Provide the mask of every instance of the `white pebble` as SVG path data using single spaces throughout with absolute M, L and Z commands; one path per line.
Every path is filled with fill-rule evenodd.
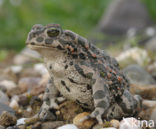
M 73 124 L 69 124 L 62 126 L 57 129 L 79 129 Z
M 139 120 L 136 119 L 132 117 L 128 118 L 123 118 L 123 119 L 120 123 L 120 128 L 118 129 L 142 129 L 140 126 Z
M 40 63 L 41 64 L 35 64 L 34 66 L 34 70 L 38 72 L 42 75 L 48 73 L 48 72 L 44 64 Z
M 9 106 L 13 109 L 17 111 L 19 109 L 19 105 L 17 101 L 14 99 L 10 102 Z
M 16 73 L 20 73 L 22 70 L 23 69 L 22 66 L 18 65 L 20 66 L 11 66 L 10 68 L 12 72 L 16 74 Z
M 21 125 L 25 124 L 25 122 L 26 118 L 21 118 L 17 120 L 17 124 L 15 125 L 19 126 L 17 125 Z
M 12 81 L 6 80 L 4 80 L 0 82 L 0 85 L 3 86 L 8 90 L 12 90 L 12 89 L 17 87 L 17 85 Z

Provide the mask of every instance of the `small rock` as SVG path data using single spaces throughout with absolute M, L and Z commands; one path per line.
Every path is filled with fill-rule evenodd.
M 151 112 L 150 119 L 151 120 L 152 120 L 156 121 L 156 106 L 154 107 L 153 107 Z
M 19 65 L 29 64 L 35 61 L 35 60 L 39 60 L 40 58 L 40 54 L 35 51 L 32 50 L 28 48 L 26 48 L 22 50 L 20 54 L 19 52 L 19 54 L 15 56 L 13 60 L 14 64 Z
M 120 123 L 120 128 L 118 129 L 141 129 L 140 124 L 138 120 L 132 117 L 130 118 L 124 118 Z
M 114 119 L 110 121 L 110 123 L 113 127 L 118 128 L 119 128 L 120 124 L 121 123 L 117 120 Z
M 7 89 L 8 90 L 12 90 L 12 89 L 17 87 L 17 85 L 12 81 L 6 80 L 4 80 L 0 82 L 0 88 L 1 86 Z
M 7 105 L 3 103 L 0 103 L 0 114 L 1 116 L 2 112 L 6 111 L 13 115 L 15 114 L 15 111 Z
M 18 111 L 19 107 L 19 106 L 18 102 L 14 99 L 10 102 L 9 106 L 16 111 Z
M 17 120 L 17 125 L 16 123 L 17 126 L 25 124 L 25 122 L 26 118 L 21 118 Z
M 26 124 L 27 125 L 33 124 L 37 122 L 38 120 L 39 122 L 39 118 L 37 114 L 32 117 L 28 118 L 27 117 L 24 121 Z
M 151 107 L 156 106 L 156 101 L 148 100 L 143 100 L 143 105 L 145 105 L 147 107 Z
M 3 103 L 8 104 L 9 103 L 9 99 L 7 95 L 0 90 L 0 103 Z
M 155 95 L 156 91 L 156 85 L 143 85 L 135 84 L 131 84 L 130 86 L 130 90 L 132 94 L 136 94 L 140 95 L 143 99 L 147 99 L 154 100 L 156 99 L 156 93 Z
M 140 48 L 134 47 L 136 48 L 132 48 L 128 50 L 125 50 L 127 51 L 121 53 L 120 55 L 116 57 L 116 59 L 119 63 L 122 68 L 123 68 L 131 64 L 139 64 L 140 66 L 144 66 L 148 64 L 150 61 L 150 59 L 146 50 Z
M 64 120 L 72 122 L 73 118 L 79 113 L 83 112 L 82 108 L 80 107 L 81 106 L 75 103 L 70 101 L 67 101 L 59 105 L 60 114 L 62 115 L 58 116 L 59 117 L 63 118 L 61 117 L 63 117 Z
M 89 121 L 89 119 L 82 122 L 82 119 L 90 114 L 91 113 L 85 112 L 78 114 L 73 120 L 73 124 L 74 124 L 79 127 L 82 128 L 82 127 L 86 129 L 90 129 L 96 122 L 95 120 L 91 119 Z
M 41 73 L 39 74 L 43 75 L 48 73 L 47 69 L 44 64 L 40 63 L 41 64 L 36 64 L 34 65 L 34 69 L 35 71 Z
M 10 68 L 13 73 L 18 74 L 22 71 L 23 67 L 19 65 L 20 66 L 11 66 Z
M 19 105 L 23 106 L 27 106 L 29 103 L 28 97 L 26 96 L 21 95 L 20 97 L 19 95 L 19 102 L 18 100 Z
M 5 111 L 1 113 L 3 114 L 0 115 L 0 121 L 1 125 L 7 127 L 8 126 L 15 125 L 17 120 L 17 118 L 13 115 L 8 112 Z
M 108 34 L 115 35 L 125 35 L 128 30 L 131 29 L 135 29 L 136 31 L 140 31 L 147 28 L 148 27 L 152 26 L 152 21 L 147 9 L 141 0 L 113 0 L 109 7 L 105 12 L 103 16 L 98 25 L 98 31 L 104 32 Z
M 98 124 L 94 126 L 93 129 L 102 129 L 103 127 L 103 125 L 100 125 Z
M 42 58 L 41 57 L 41 56 L 38 52 L 34 51 L 31 49 L 27 47 L 23 49 L 21 53 L 22 54 L 27 56 L 30 57 L 38 59 Z
M 62 126 L 57 129 L 79 129 L 73 124 L 69 124 Z
M 18 128 L 21 129 L 26 129 L 25 125 L 19 125 Z
M 19 129 L 18 126 L 9 126 L 11 127 L 7 127 L 6 129 Z
M 156 53 L 156 36 L 152 38 L 146 43 L 145 48 L 148 50 Z
M 23 69 L 23 67 L 21 66 L 12 66 L 8 68 L 7 67 L 4 71 L 4 73 L 8 78 L 9 80 L 13 80 L 14 82 L 18 82 L 19 77 L 21 72 Z
M 156 62 L 154 62 L 154 63 L 148 66 L 147 69 L 147 70 L 155 79 L 156 81 Z
M 130 65 L 123 70 L 124 74 L 127 76 L 130 81 L 131 84 L 141 84 L 143 85 L 156 84 L 156 82 L 151 75 L 140 66 L 138 65 L 132 64 L 134 65 Z
M 32 124 L 32 129 L 41 129 L 42 125 L 42 123 L 40 122 L 36 122 L 33 126 Z
M 19 81 L 18 85 L 20 89 L 24 92 L 29 91 L 29 93 L 32 89 L 33 88 L 39 86 L 39 81 L 40 83 L 41 78 L 35 77 L 24 77 L 26 78 L 21 78 Z
M 6 128 L 0 125 L 0 129 L 4 129 Z
M 143 102 L 143 106 L 142 111 L 138 114 L 140 115 L 138 116 L 144 120 L 148 120 L 150 123 L 150 120 L 156 121 L 156 101 L 144 100 Z
M 42 128 L 40 129 L 54 129 L 65 124 L 63 121 L 56 121 L 50 122 L 51 121 L 42 123 Z M 67 128 L 70 129 L 72 128 Z

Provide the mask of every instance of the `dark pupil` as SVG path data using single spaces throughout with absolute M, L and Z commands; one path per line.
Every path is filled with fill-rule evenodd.
M 59 30 L 53 29 L 52 30 L 48 30 L 47 33 L 49 37 L 55 37 L 59 35 Z

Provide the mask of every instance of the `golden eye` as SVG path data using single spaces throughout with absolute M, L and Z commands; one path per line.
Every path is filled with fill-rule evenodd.
M 50 29 L 47 31 L 48 36 L 51 37 L 55 37 L 59 35 L 60 31 L 58 29 L 54 28 Z

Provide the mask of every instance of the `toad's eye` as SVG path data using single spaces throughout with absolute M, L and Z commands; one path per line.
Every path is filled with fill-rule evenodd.
M 55 37 L 59 35 L 60 31 L 58 29 L 54 28 L 50 29 L 47 31 L 48 36 L 51 37 Z

